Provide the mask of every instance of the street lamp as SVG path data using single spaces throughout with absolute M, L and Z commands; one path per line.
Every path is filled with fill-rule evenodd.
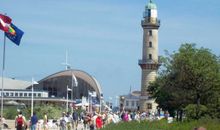
M 89 112 L 92 112 L 93 102 L 93 98 L 97 96 L 96 92 L 94 91 L 90 92 L 89 90 L 88 92 L 88 98 L 89 102 L 88 100 L 89 104 Z
M 39 83 L 35 81 L 33 77 L 32 78 L 32 92 L 31 105 L 31 116 L 33 116 L 33 97 L 34 99 L 33 95 L 34 91 L 33 93 L 34 89 L 33 86 L 34 88 L 34 84 L 38 84 Z
M 69 88 L 68 89 L 68 85 L 67 84 L 67 89 L 66 98 L 66 112 L 68 112 L 68 92 L 73 90 Z
M 112 110 L 112 103 L 113 105 L 112 101 L 112 97 L 109 97 L 109 106 Z
M 100 97 L 100 114 L 102 111 L 102 104 L 103 98 L 103 94 L 101 92 Z
M 115 96 L 116 101 L 115 102 L 115 106 L 118 107 L 118 102 L 119 96 Z
M 89 105 L 87 106 L 89 106 L 89 110 L 87 111 L 92 112 L 92 111 L 91 107 L 92 108 L 91 104 L 92 96 L 92 92 L 88 91 L 88 101 Z

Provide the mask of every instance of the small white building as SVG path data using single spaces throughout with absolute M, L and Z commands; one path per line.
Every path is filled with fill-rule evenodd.
M 120 110 L 123 111 L 121 110 L 132 111 L 142 111 L 140 110 L 140 106 L 141 92 L 139 91 L 134 91 L 126 95 L 121 95 L 119 100 L 120 106 Z M 157 111 L 157 107 L 158 105 L 159 104 L 155 103 L 155 99 L 151 98 L 153 99 L 149 98 L 147 104 L 146 103 L 147 109 L 147 111 L 151 112 L 155 112 Z
M 131 111 L 135 111 L 139 110 L 139 104 L 140 96 L 140 92 L 138 91 L 134 91 L 126 95 L 121 95 L 119 99 L 120 107 L 121 112 L 122 110 Z

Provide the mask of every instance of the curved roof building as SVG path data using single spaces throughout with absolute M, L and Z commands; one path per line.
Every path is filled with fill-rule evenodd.
M 83 97 L 88 97 L 89 92 L 96 92 L 98 98 L 99 100 L 102 94 L 101 87 L 97 80 L 92 76 L 85 72 L 80 70 L 68 69 L 70 70 L 61 71 L 48 76 L 37 82 L 40 84 L 34 85 L 34 90 L 41 91 L 48 91 L 48 97 L 62 98 L 66 98 L 67 92 L 68 92 L 68 98 L 71 99 L 80 99 Z M 31 89 L 31 86 L 30 86 L 26 89 Z M 72 91 L 68 91 L 69 90 L 70 90 Z

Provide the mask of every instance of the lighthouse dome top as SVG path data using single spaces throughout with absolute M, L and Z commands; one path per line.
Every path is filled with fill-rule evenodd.
M 150 0 L 150 2 L 146 5 L 146 9 L 157 9 L 157 8 L 156 4 L 152 2 L 152 0 Z

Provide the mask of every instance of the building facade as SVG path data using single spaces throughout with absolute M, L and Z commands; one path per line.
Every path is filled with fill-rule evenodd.
M 157 75 L 157 71 L 160 65 L 158 61 L 158 30 L 160 26 L 160 21 L 157 17 L 157 7 L 155 3 L 154 4 L 152 0 L 150 0 L 148 4 L 146 5 L 144 14 L 143 19 L 141 22 L 141 25 L 143 29 L 143 43 L 142 54 L 142 58 L 143 59 L 139 60 L 139 67 L 140 65 L 142 71 L 141 86 L 140 106 L 140 111 L 155 111 L 157 106 L 156 102 L 155 104 L 155 99 L 152 99 L 149 94 L 147 90 L 150 82 L 155 81 L 155 79 Z
M 38 84 L 34 84 L 30 82 L 13 79 L 8 78 L 4 78 L 4 93 L 3 91 L 4 99 L 4 104 L 8 104 L 8 102 L 13 101 L 15 101 L 20 104 L 25 104 L 26 106 L 30 106 L 31 104 L 31 99 L 33 93 L 33 95 L 34 104 L 39 104 L 52 103 L 61 105 L 65 106 L 67 101 L 70 104 L 74 102 L 79 101 L 83 97 L 88 98 L 90 93 L 92 92 L 96 94 L 96 101 L 99 102 L 102 97 L 102 92 L 101 87 L 99 83 L 94 77 L 87 73 L 81 70 L 69 69 L 67 70 L 58 72 L 50 75 L 46 77 L 39 81 L 38 80 Z M 32 88 L 33 86 L 33 90 L 32 92 Z
M 68 69 L 68 70 L 58 72 L 47 77 L 42 79 L 43 80 L 38 81 L 38 84 L 34 85 L 34 90 L 39 91 L 47 91 L 48 93 L 48 97 L 53 98 L 66 98 L 67 92 L 68 94 L 68 99 L 72 99 L 72 100 L 76 99 L 80 99 L 83 97 L 88 97 L 90 91 L 91 92 L 96 92 L 98 100 L 99 100 L 101 95 L 102 95 L 101 87 L 97 80 L 94 77 L 83 71 L 79 70 Z M 26 88 L 30 90 L 32 86 L 30 86 Z
M 121 95 L 119 99 L 119 100 L 120 108 L 119 106 L 120 111 L 124 111 L 122 110 L 129 111 L 139 111 L 139 105 L 140 95 L 140 91 L 134 91 L 126 95 Z

